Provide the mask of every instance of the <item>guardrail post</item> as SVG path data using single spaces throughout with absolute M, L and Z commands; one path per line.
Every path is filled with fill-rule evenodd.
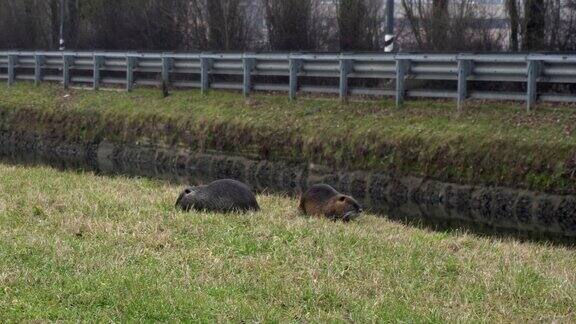
M 397 59 L 396 62 L 396 107 L 400 107 L 404 104 L 405 90 L 405 76 L 409 71 L 410 65 L 410 61 L 406 59 Z
M 131 91 L 133 87 L 134 81 L 134 67 L 136 62 L 136 58 L 135 57 L 127 56 L 126 59 L 126 91 Z
M 93 88 L 94 90 L 98 90 L 100 86 L 100 80 L 101 82 L 100 73 L 100 69 L 103 64 L 104 60 L 105 59 L 101 56 L 94 55 L 93 60 Z
M 296 95 L 298 87 L 298 73 L 300 72 L 302 65 L 302 61 L 299 59 L 292 59 L 292 57 L 289 61 L 289 98 L 293 101 L 296 97 Z
M 537 78 L 539 77 L 541 68 L 541 61 L 529 60 L 527 64 L 527 94 L 526 101 L 527 107 L 526 105 L 527 112 L 530 112 L 532 108 L 536 102 L 537 98 Z
M 168 57 L 164 56 L 162 56 L 162 68 L 161 77 L 163 84 L 168 85 L 170 82 L 170 71 L 172 67 L 172 59 Z
M 464 102 L 468 96 L 467 79 L 470 74 L 472 70 L 472 61 L 459 59 L 458 62 L 458 83 L 457 87 L 458 87 L 457 107 L 458 111 L 461 111 Z
M 340 62 L 340 70 L 339 91 L 340 100 L 345 101 L 348 95 L 348 74 L 350 73 L 352 65 L 352 61 L 348 59 L 341 59 Z
M 43 55 L 37 54 L 35 56 L 35 60 L 34 79 L 34 83 L 37 87 L 38 86 L 42 80 L 42 69 L 44 62 L 45 58 Z
M 12 85 L 15 81 L 15 75 L 16 55 L 12 54 L 9 54 L 8 57 L 8 66 L 7 70 L 8 78 L 7 84 L 10 85 Z
M 212 61 L 210 58 L 201 57 L 201 93 L 204 94 L 208 91 L 210 87 L 210 83 L 209 74 L 211 69 Z
M 69 55 L 63 54 L 62 77 L 62 82 L 65 89 L 68 89 L 70 81 L 70 62 L 72 57 Z
M 251 84 L 251 74 L 255 65 L 255 60 L 252 58 L 243 58 L 243 96 L 245 97 L 249 96 L 252 87 Z

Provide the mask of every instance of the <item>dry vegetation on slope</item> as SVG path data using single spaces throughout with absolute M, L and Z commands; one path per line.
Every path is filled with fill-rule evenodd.
M 543 107 L 528 115 L 521 105 L 488 103 L 471 106 L 459 117 L 455 112 L 453 102 L 427 101 L 410 101 L 405 109 L 396 109 L 390 101 L 366 101 L 341 104 L 335 99 L 303 98 L 291 103 L 285 96 L 259 94 L 245 100 L 239 93 L 217 92 L 202 95 L 197 91 L 175 91 L 172 96 L 162 99 L 158 90 L 140 89 L 130 93 L 103 91 L 97 92 L 82 90 L 63 91 L 59 85 L 45 85 L 38 87 L 23 83 L 12 87 L 0 86 L 0 128 L 32 130 L 51 136 L 87 141 L 105 137 L 115 140 L 163 143 L 197 149 L 214 149 L 233 154 L 248 154 L 263 159 L 285 159 L 316 162 L 339 168 L 380 170 L 431 178 L 447 182 L 497 185 L 559 193 L 576 193 L 576 111 L 571 107 L 557 108 Z
M 365 322 L 374 321 L 442 322 L 457 321 L 520 322 L 524 320 L 575 321 L 576 251 L 566 247 L 478 237 L 461 232 L 434 232 L 408 227 L 369 215 L 349 224 L 306 218 L 299 214 L 294 200 L 276 196 L 258 196 L 263 211 L 246 215 L 189 214 L 174 210 L 173 204 L 180 187 L 144 179 L 108 178 L 87 173 L 59 172 L 53 169 L 0 165 L 0 310 L 3 320 L 18 321 L 35 319 L 101 321 L 164 321 L 177 319 L 203 321 L 320 321 L 335 320 Z

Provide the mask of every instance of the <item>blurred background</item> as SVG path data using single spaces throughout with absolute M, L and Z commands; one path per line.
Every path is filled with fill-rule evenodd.
M 59 49 L 61 17 L 64 26 L 63 31 L 67 49 L 106 50 L 219 51 L 383 51 L 386 29 L 386 0 L 61 0 L 0 0 L 0 49 Z M 576 0 L 396 0 L 394 9 L 396 44 L 395 50 L 437 52 L 460 51 L 576 51 Z

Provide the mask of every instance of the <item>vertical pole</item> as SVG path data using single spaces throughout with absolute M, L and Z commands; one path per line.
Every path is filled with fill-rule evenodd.
M 352 61 L 348 59 L 341 59 L 340 62 L 340 73 L 339 90 L 339 94 L 341 101 L 345 101 L 347 99 L 348 93 L 348 76 L 350 72 Z
M 127 56 L 126 59 L 126 91 L 130 92 L 132 90 L 134 82 L 134 66 L 136 61 L 136 57 Z
M 201 57 L 201 90 L 202 94 L 204 94 L 209 90 L 210 84 L 209 75 L 211 67 L 211 59 L 203 57 Z
M 410 64 L 410 61 L 405 59 L 398 59 L 396 62 L 396 107 L 400 107 L 404 104 L 405 90 L 405 77 L 408 72 Z
M 44 56 L 39 54 L 36 54 L 35 57 L 35 66 L 34 83 L 37 87 L 39 85 L 42 80 L 42 67 L 44 63 Z
M 386 24 L 385 47 L 385 52 L 392 52 L 394 49 L 395 36 L 394 31 L 394 0 L 386 0 Z
M 100 79 L 101 81 L 100 74 L 100 69 L 103 63 L 104 59 L 102 56 L 100 56 L 94 55 L 93 62 L 93 88 L 94 90 L 98 90 L 100 86 Z
M 301 60 L 297 59 L 293 59 L 291 58 L 289 62 L 289 98 L 293 101 L 296 97 L 296 95 L 298 87 L 298 74 L 301 68 L 302 63 Z
M 458 63 L 458 86 L 457 84 L 458 89 L 457 106 L 458 111 L 461 111 L 464 102 L 468 96 L 467 79 L 471 72 L 472 61 L 468 60 L 460 60 L 459 58 Z
M 8 68 L 7 72 L 8 76 L 8 82 L 7 80 L 8 85 L 12 85 L 15 81 L 15 68 L 17 56 L 13 54 L 9 54 L 8 57 Z
M 62 73 L 62 82 L 65 89 L 68 89 L 70 80 L 70 64 L 71 56 L 69 55 L 63 54 Z
M 253 69 L 255 65 L 255 60 L 251 58 L 243 58 L 243 96 L 245 97 L 249 96 L 252 87 L 251 82 L 251 74 Z
M 65 10 L 65 0 L 61 0 L 60 3 L 60 27 L 59 34 L 60 32 L 59 45 L 59 50 L 64 52 L 65 48 L 64 32 Z
M 172 66 L 172 59 L 168 57 L 163 56 L 162 59 L 162 69 L 161 76 L 163 84 L 167 86 L 169 85 L 170 79 L 170 70 Z
M 527 64 L 527 96 L 526 101 L 527 107 L 526 105 L 527 112 L 530 112 L 532 108 L 535 104 L 537 100 L 537 79 L 540 73 L 541 62 L 532 60 L 529 60 Z

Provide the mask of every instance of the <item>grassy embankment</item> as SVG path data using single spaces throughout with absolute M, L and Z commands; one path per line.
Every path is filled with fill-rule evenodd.
M 161 142 L 170 145 L 178 144 L 195 149 L 213 149 L 252 155 L 266 159 L 287 159 L 316 162 L 339 168 L 381 170 L 426 177 L 449 182 L 497 185 L 560 193 L 576 193 L 576 111 L 568 107 L 555 109 L 541 108 L 528 115 L 521 104 L 475 103 L 459 116 L 455 112 L 453 102 L 429 101 L 408 102 L 404 109 L 395 109 L 391 101 L 370 101 L 341 104 L 335 99 L 303 98 L 291 103 L 284 95 L 256 95 L 246 100 L 239 93 L 213 92 L 203 97 L 198 91 L 176 91 L 168 99 L 161 99 L 159 90 L 140 89 L 130 93 L 104 91 L 96 92 L 81 90 L 63 91 L 59 85 L 45 85 L 38 87 L 23 83 L 11 87 L 0 85 L 0 127 L 30 129 L 30 124 L 37 131 L 73 139 L 90 140 L 106 137 L 117 140 Z
M 46 319 L 127 321 L 188 319 L 206 321 L 312 320 L 375 321 L 476 321 L 503 322 L 533 320 L 570 322 L 576 320 L 576 251 L 565 247 L 477 237 L 463 233 L 434 232 L 408 227 L 369 215 L 349 225 L 299 216 L 295 200 L 274 196 L 259 196 L 262 212 L 245 215 L 188 214 L 172 209 L 179 188 L 151 180 L 101 177 L 89 173 L 59 172 L 49 168 L 14 167 L 0 164 L 0 313 L 3 321 Z

